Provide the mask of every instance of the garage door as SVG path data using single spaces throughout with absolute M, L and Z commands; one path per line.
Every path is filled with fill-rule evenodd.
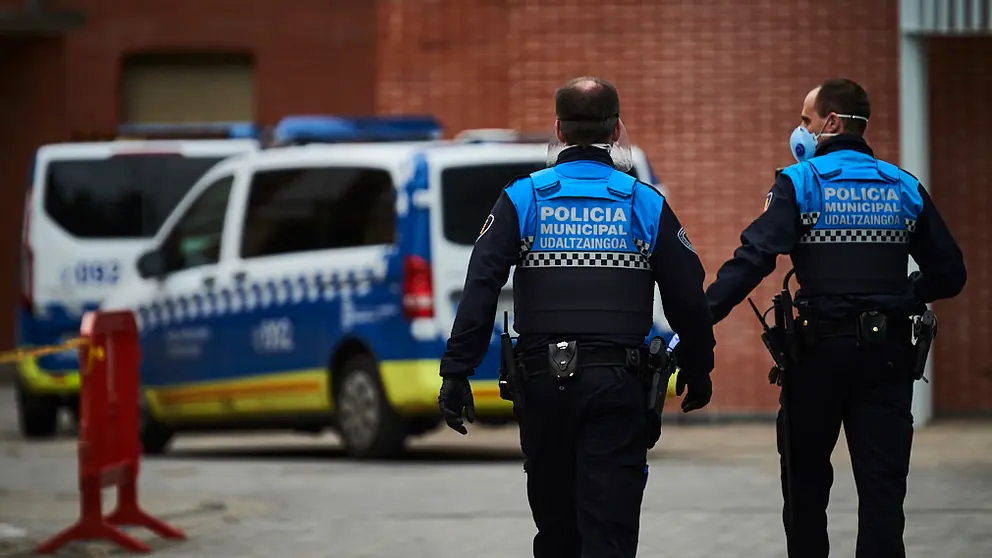
M 215 121 L 248 121 L 254 119 L 253 64 L 250 57 L 237 55 L 142 55 L 126 58 L 123 68 L 120 120 L 133 123 L 166 122 L 173 123 Z

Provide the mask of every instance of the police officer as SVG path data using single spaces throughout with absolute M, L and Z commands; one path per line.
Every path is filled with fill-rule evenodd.
M 764 211 L 741 235 L 742 243 L 707 290 L 714 322 L 719 322 L 775 269 L 777 255 L 790 254 L 800 288 L 795 298 L 801 324 L 798 361 L 788 377 L 787 413 L 779 412 L 778 426 L 785 508 L 783 515 L 790 557 L 817 558 L 828 556 L 827 507 L 832 480 L 831 455 L 843 423 L 859 497 L 857 558 L 905 556 L 903 508 L 913 432 L 912 404 L 914 354 L 911 343 L 911 317 L 924 312 L 926 303 L 960 294 L 967 279 L 962 253 L 927 193 L 914 176 L 876 157 L 862 136 L 871 113 L 868 96 L 861 86 L 848 79 L 831 79 L 808 93 L 801 112 L 802 123 L 789 140 L 797 163 L 782 170 L 767 196 Z M 907 277 L 909 255 L 921 268 Z
M 680 336 L 677 354 L 687 391 L 681 407 L 686 412 L 703 407 L 710 401 L 714 338 L 703 286 L 704 270 L 673 210 L 658 191 L 627 174 L 632 165 L 615 87 L 603 80 L 584 76 L 571 81 L 555 92 L 557 145 L 549 146 L 549 168 L 512 181 L 499 196 L 473 248 L 462 298 L 439 370 L 443 380 L 438 401 L 450 427 L 464 434 L 462 412 L 471 423 L 475 411 L 468 379 L 489 349 L 498 295 L 514 264 L 514 328 L 519 335 L 516 351 L 526 377 L 524 409 L 516 409 L 527 476 L 527 495 L 538 532 L 533 541 L 534 557 L 634 557 L 637 548 L 640 506 L 646 481 L 646 451 L 658 438 L 648 433 L 645 391 L 637 362 L 653 323 L 654 282 L 658 284 L 668 320 Z M 572 376 L 551 366 L 548 359 L 555 350 L 566 356 Z

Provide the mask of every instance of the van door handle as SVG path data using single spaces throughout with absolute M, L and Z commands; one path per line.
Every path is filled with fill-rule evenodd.
M 233 274 L 233 278 L 235 282 L 239 283 L 244 282 L 247 276 L 246 272 L 244 271 L 238 271 Z
M 203 278 L 203 283 L 208 289 L 213 288 L 215 282 L 215 278 L 213 277 L 208 276 Z

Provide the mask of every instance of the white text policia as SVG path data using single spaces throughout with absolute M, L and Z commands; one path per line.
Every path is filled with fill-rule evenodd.
M 899 194 L 896 188 L 861 186 L 863 187 L 827 187 L 823 189 L 824 201 L 825 225 L 848 225 L 857 226 L 880 225 L 898 225 L 900 221 L 901 206 Z
M 623 250 L 628 248 L 627 240 L 628 232 L 625 225 L 628 219 L 622 207 L 613 208 L 593 207 L 584 208 L 559 206 L 555 207 L 544 206 L 540 211 L 540 230 L 541 236 L 538 242 L 539 247 L 546 249 L 591 250 Z M 558 223 L 544 223 L 550 219 Z

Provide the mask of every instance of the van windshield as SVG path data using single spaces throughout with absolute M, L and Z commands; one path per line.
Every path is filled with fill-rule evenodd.
M 519 162 L 450 167 L 441 172 L 442 218 L 444 237 L 450 242 L 462 245 L 473 245 L 478 237 L 481 228 L 504 187 L 515 178 L 526 175 L 546 167 L 544 160 L 528 163 Z M 637 177 L 639 169 L 635 167 L 627 173 Z
M 170 213 L 196 181 L 209 169 L 225 157 L 188 157 L 177 153 L 159 154 L 135 154 L 117 155 L 104 159 L 56 160 L 48 163 L 44 177 L 44 209 L 48 216 L 67 232 L 78 238 L 147 238 L 153 236 Z

